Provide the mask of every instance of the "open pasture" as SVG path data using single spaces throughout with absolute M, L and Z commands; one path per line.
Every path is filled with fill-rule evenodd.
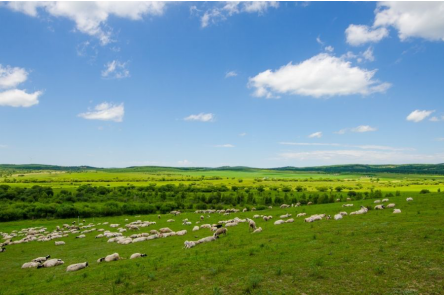
M 261 219 L 255 219 L 257 226 L 263 228 L 262 232 L 253 234 L 249 232 L 247 222 L 228 228 L 228 234 L 212 242 L 198 245 L 191 249 L 183 249 L 185 240 L 196 240 L 213 234 L 207 229 L 191 232 L 195 222 L 200 220 L 201 214 L 186 212 L 176 217 L 170 214 L 161 215 L 161 219 L 154 215 L 108 217 L 87 219 L 85 223 L 117 223 L 121 226 L 135 220 L 156 221 L 155 225 L 135 231 L 129 230 L 123 234 L 127 235 L 168 227 L 175 231 L 185 229 L 189 232 L 183 236 L 174 236 L 124 245 L 108 243 L 106 238 L 94 239 L 98 232 L 87 233 L 85 239 L 76 239 L 74 234 L 58 239 L 67 242 L 62 246 L 55 246 L 54 241 L 25 243 L 6 247 L 6 251 L 1 254 L 0 272 L 2 276 L 0 294 L 239 294 L 444 294 L 443 193 L 418 194 L 402 192 L 402 196 L 388 198 L 402 213 L 393 215 L 392 209 L 374 210 L 374 199 L 352 201 L 353 207 L 344 208 L 341 203 L 314 205 L 283 209 L 276 207 L 262 211 L 233 213 L 227 216 L 216 214 L 205 215 L 204 223 L 216 223 L 221 220 L 251 217 L 256 214 L 274 216 L 271 221 L 266 222 Z M 77 219 L 5 222 L 0 224 L 0 231 L 8 233 L 24 228 L 42 226 L 47 227 L 50 232 L 57 226 Z M 305 217 L 296 217 L 297 213 L 306 212 L 307 216 L 324 213 L 333 216 L 341 211 L 351 212 L 359 209 L 361 205 L 373 207 L 366 214 L 347 216 L 340 220 L 323 220 L 310 223 L 303 222 Z M 58 267 L 35 269 L 21 269 L 21 265 L 36 257 L 46 255 L 62 259 L 65 263 Z M 106 263 L 96 263 L 97 259 L 116 252 L 126 260 Z M 70 273 L 65 271 L 68 265 L 86 261 L 90 264 L 86 269 Z M 281 214 L 291 213 L 296 222 L 279 225 L 273 224 Z M 147 257 L 129 260 L 130 255 L 137 252 L 146 253 Z M 181 221 L 187 217 L 193 225 L 182 225 Z M 415 200 L 407 203 L 406 196 L 412 196 Z M 113 230 L 108 226 L 96 227 Z M 169 223 L 167 219 L 176 219 Z

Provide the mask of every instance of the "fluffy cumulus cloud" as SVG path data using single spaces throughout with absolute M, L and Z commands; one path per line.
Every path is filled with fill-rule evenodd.
M 223 2 L 222 6 L 219 2 L 213 8 L 206 11 L 204 13 L 201 17 L 201 27 L 204 28 L 212 24 L 225 20 L 229 17 L 236 14 L 243 13 L 256 13 L 260 15 L 265 13 L 269 8 L 279 8 L 279 3 L 275 1 L 247 1 L 243 2 L 237 1 L 232 1 L 230 2 Z M 195 7 L 197 6 L 192 6 L 190 11 L 199 13 L 200 11 Z
M 127 68 L 127 63 L 123 63 L 116 60 L 113 60 L 105 65 L 105 69 L 101 72 L 101 76 L 104 78 L 111 78 L 118 79 L 125 78 L 130 76 L 130 72 Z
M 406 120 L 416 122 L 416 123 L 422 121 L 426 118 L 430 116 L 433 112 L 436 112 L 433 110 L 416 110 L 412 112 L 407 116 Z
M 324 97 L 361 94 L 359 95 L 367 95 L 378 92 L 384 92 L 390 87 L 390 83 L 381 83 L 373 78 L 377 70 L 369 70 L 353 66 L 351 62 L 341 57 L 336 57 L 326 53 L 322 53 L 313 57 L 298 64 L 294 64 L 290 63 L 274 71 L 270 69 L 260 73 L 254 77 L 249 79 L 249 87 L 255 88 L 253 95 L 257 97 L 274 98 L 279 98 L 279 94 L 310 96 L 318 98 Z
M 444 2 L 442 1 L 435 2 L 431 1 L 417 1 L 413 2 L 379 2 L 374 23 L 374 27 L 385 26 L 392 26 L 397 29 L 400 40 L 404 40 L 413 37 L 417 37 L 429 40 L 444 40 Z
M 216 145 L 213 147 L 222 148 L 234 148 L 235 146 L 231 144 L 222 144 L 220 145 Z
M 316 132 L 311 134 L 307 137 L 312 138 L 321 138 L 322 136 L 322 132 Z
M 394 27 L 398 32 L 399 39 L 403 41 L 410 38 L 421 38 L 432 41 L 444 40 L 444 1 L 435 2 L 429 1 L 415 1 L 413 2 L 380 2 L 377 6 L 375 13 L 375 17 L 373 26 L 359 25 L 351 24 L 345 31 L 347 41 L 350 45 L 357 46 L 368 43 L 377 42 L 389 35 L 388 27 Z
M 414 163 L 436 163 L 443 162 L 443 154 L 416 154 L 397 151 L 365 150 L 344 149 L 346 150 L 322 150 L 298 152 L 287 152 L 278 154 L 280 158 L 287 161 L 291 160 L 295 160 L 302 164 L 307 161 L 311 163 L 336 164 L 340 163 L 344 164 L 357 163 L 381 164 Z
M 351 129 L 352 132 L 360 132 L 358 133 L 369 132 L 375 131 L 378 129 L 373 127 L 372 127 L 368 125 L 362 125 Z
M 0 106 L 21 107 L 29 107 L 35 105 L 39 103 L 38 98 L 42 95 L 42 91 L 36 91 L 32 93 L 29 93 L 25 90 L 17 89 L 16 87 L 27 80 L 29 73 L 25 69 L 17 67 L 5 66 L 5 67 L 0 64 L 0 89 L 3 89 L 5 91 L 0 91 Z
M 71 2 L 57 2 L 45 1 L 43 2 L 8 2 L 7 5 L 12 10 L 24 13 L 30 16 L 37 17 L 43 11 L 54 17 L 62 17 L 67 18 L 75 22 L 77 30 L 88 35 L 98 38 L 103 45 L 110 43 L 112 40 L 112 31 L 107 25 L 107 21 L 110 16 L 118 17 L 133 20 L 140 20 L 147 15 L 163 15 L 166 6 L 164 2 Z
M 215 118 L 214 114 L 210 113 L 200 113 L 195 115 L 191 115 L 189 116 L 184 118 L 185 121 L 196 121 L 207 122 L 211 122 L 215 120 Z
M 373 29 L 365 25 L 357 25 L 351 24 L 345 31 L 347 43 L 354 46 L 358 46 L 367 43 L 375 43 L 388 36 L 390 34 L 386 28 L 377 28 Z
M 113 121 L 118 122 L 122 122 L 124 115 L 124 104 L 115 105 L 110 103 L 105 102 L 95 106 L 94 110 L 79 114 L 78 116 L 86 119 L 93 120 Z

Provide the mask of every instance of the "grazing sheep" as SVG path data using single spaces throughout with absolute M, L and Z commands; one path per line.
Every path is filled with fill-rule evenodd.
M 343 215 L 339 214 L 337 214 L 334 216 L 334 220 L 339 220 L 343 218 Z
M 413 201 L 413 198 L 411 197 L 409 197 L 405 200 L 408 201 Z
M 279 225 L 285 223 L 285 221 L 283 220 L 278 220 L 274 222 L 274 225 Z
M 192 223 L 188 221 L 186 221 L 182 223 L 184 224 L 182 225 L 191 225 Z
M 291 214 L 284 214 L 286 215 L 281 215 L 280 218 L 283 219 L 287 218 L 293 215 Z
M 354 205 L 352 204 L 343 204 L 342 207 L 351 207 Z
M 64 264 L 64 263 L 65 262 L 60 259 L 51 259 L 49 260 L 48 260 L 43 263 L 43 267 L 47 268 L 52 267 L 53 267 Z
M 131 259 L 139 258 L 141 257 L 145 257 L 148 255 L 139 253 L 135 253 L 131 255 L 130 258 Z
M 177 236 L 181 236 L 187 234 L 187 230 L 180 230 L 182 231 L 177 231 L 176 234 Z
M 395 204 L 393 203 L 391 203 L 387 205 L 386 208 L 394 208 L 395 206 Z
M 161 219 L 161 215 L 158 215 L 158 219 Z
M 201 220 L 204 220 L 204 216 L 202 214 L 200 217 Z
M 299 215 L 298 213 L 296 217 L 301 217 L 306 215 L 306 213 L 299 213 Z
M 256 225 L 254 221 L 252 220 L 250 220 L 249 223 L 249 232 L 251 228 L 252 230 L 253 231 L 256 229 Z
M 393 212 L 393 214 L 401 213 L 401 210 L 399 209 L 394 209 Z
M 289 208 L 290 206 L 286 204 L 283 204 L 279 207 L 282 208 Z
M 5 252 L 6 248 L 2 247 L 0 247 L 0 253 Z
M 208 224 L 204 224 L 199 227 L 201 228 L 207 228 L 209 229 L 213 226 L 209 224 Z
M 312 202 L 308 202 L 307 205 L 312 205 Z
M 346 198 L 346 201 L 351 201 L 351 198 Z
M 164 228 L 162 228 L 158 231 L 161 233 L 166 233 L 173 232 L 170 228 L 166 227 Z
M 381 201 L 379 200 L 375 200 L 374 203 L 381 203 Z
M 374 210 L 383 210 L 384 209 L 384 205 L 376 205 L 374 208 Z
M 28 268 L 37 268 L 42 267 L 41 263 L 35 262 L 26 262 L 28 263 L 24 263 L 21 268 L 23 269 Z
M 220 228 L 216 230 L 214 234 L 215 237 L 218 236 L 222 234 L 226 235 L 227 233 L 227 228 Z
M 100 234 L 95 237 L 97 240 L 97 238 L 101 238 L 105 236 L 102 234 Z
M 85 263 L 80 263 L 69 265 L 66 270 L 67 272 L 76 271 L 86 268 L 88 266 L 88 262 L 83 262 Z
M 351 214 L 349 215 L 353 215 L 364 214 L 368 212 L 368 209 L 366 207 L 362 206 L 361 205 L 361 209 L 357 211 L 349 213 Z
M 383 201 L 381 202 L 388 202 L 390 200 L 386 198 L 381 200 Z
M 52 256 L 48 255 L 44 257 L 38 257 L 32 260 L 32 262 L 42 263 L 48 260 L 48 259 Z
M 226 227 L 231 227 L 236 226 L 239 224 L 236 222 L 230 222 L 225 224 Z
M 338 213 L 343 216 L 349 215 L 348 214 L 348 213 L 343 211 L 343 212 Z
M 197 244 L 193 241 L 185 241 L 184 244 L 184 248 L 189 249 L 195 246 Z
M 193 231 L 198 231 L 200 229 L 199 226 L 194 226 L 192 230 Z
M 294 221 L 294 219 L 292 218 L 289 219 L 284 222 L 287 223 L 293 223 Z
M 198 240 L 198 243 L 204 243 L 214 241 L 219 237 L 212 236 L 208 236 L 210 237 L 200 238 L 202 239 Z
M 269 217 L 267 216 L 263 216 L 263 220 L 266 221 L 270 220 L 269 219 Z
M 87 237 L 83 234 L 80 235 L 75 237 L 76 238 L 83 238 Z
M 55 241 L 55 244 L 56 246 L 61 245 L 65 245 L 65 242 L 63 241 Z
M 260 227 L 259 227 L 252 232 L 253 233 L 257 233 L 262 232 L 262 228 Z
M 168 219 L 167 221 L 168 223 L 175 222 L 175 220 L 173 219 Z

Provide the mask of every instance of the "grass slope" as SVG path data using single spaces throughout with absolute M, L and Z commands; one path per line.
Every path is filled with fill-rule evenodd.
M 160 221 L 155 215 L 137 217 L 112 217 L 95 219 L 95 223 L 107 221 L 124 225 L 125 219 L 157 221 L 156 229 L 167 226 L 174 230 L 187 229 L 188 235 L 181 237 L 171 237 L 126 245 L 107 243 L 105 239 L 94 239 L 95 233 L 89 233 L 85 239 L 75 239 L 73 234 L 64 239 L 66 246 L 54 246 L 54 242 L 33 242 L 19 245 L 7 246 L 6 252 L 0 253 L 2 281 L 0 294 L 271 294 L 444 294 L 444 197 L 442 193 L 424 195 L 410 194 L 415 200 L 410 203 L 405 201 L 407 194 L 389 199 L 402 210 L 402 214 L 392 214 L 392 210 L 370 211 L 365 215 L 347 216 L 341 221 L 325 220 L 312 223 L 304 223 L 301 217 L 296 222 L 277 226 L 273 222 L 256 221 L 265 230 L 261 233 L 251 235 L 246 224 L 230 228 L 227 236 L 213 242 L 201 245 L 189 250 L 182 249 L 184 240 L 195 240 L 212 234 L 207 230 L 191 231 L 192 226 L 182 226 L 180 220 L 187 218 L 196 222 L 200 215 L 192 213 L 181 214 L 174 223 L 166 223 L 172 215 L 164 215 Z M 335 214 L 345 209 L 350 212 L 352 208 L 342 208 L 340 203 L 285 209 L 274 209 L 255 213 L 274 215 L 274 222 L 280 214 L 305 212 L 309 215 L 317 213 Z M 1 222 L 0 230 L 6 232 L 33 226 L 46 226 L 51 231 L 57 226 L 73 220 Z M 64 260 L 66 264 L 54 268 L 25 270 L 20 268 L 23 263 L 47 254 Z M 98 258 L 115 252 L 126 258 L 136 252 L 147 253 L 149 257 L 101 264 L 95 263 Z M 72 273 L 65 273 L 67 265 L 87 261 L 91 264 L 87 269 Z M 353 201 L 355 211 L 361 205 L 374 205 L 373 200 Z M 214 223 L 225 218 L 217 214 L 205 219 L 205 223 Z M 255 212 L 232 214 L 228 217 L 252 217 Z M 145 232 L 155 227 L 151 226 L 132 233 Z

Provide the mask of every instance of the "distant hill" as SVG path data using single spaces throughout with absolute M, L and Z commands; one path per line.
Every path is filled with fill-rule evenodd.
M 109 172 L 167 172 L 206 171 L 237 171 L 241 172 L 270 171 L 307 172 L 332 173 L 395 173 L 418 174 L 435 174 L 444 175 L 444 163 L 441 164 L 422 164 L 386 165 L 369 165 L 361 164 L 339 165 L 308 167 L 293 167 L 291 166 L 275 168 L 255 168 L 240 166 L 226 166 L 214 168 L 204 167 L 171 167 L 149 166 L 135 166 L 124 168 L 99 168 L 88 166 L 59 166 L 53 165 L 31 164 L 16 165 L 12 164 L 0 164 L 0 170 L 6 171 L 21 170 L 26 170 L 30 171 L 35 170 L 70 171 L 102 170 Z

